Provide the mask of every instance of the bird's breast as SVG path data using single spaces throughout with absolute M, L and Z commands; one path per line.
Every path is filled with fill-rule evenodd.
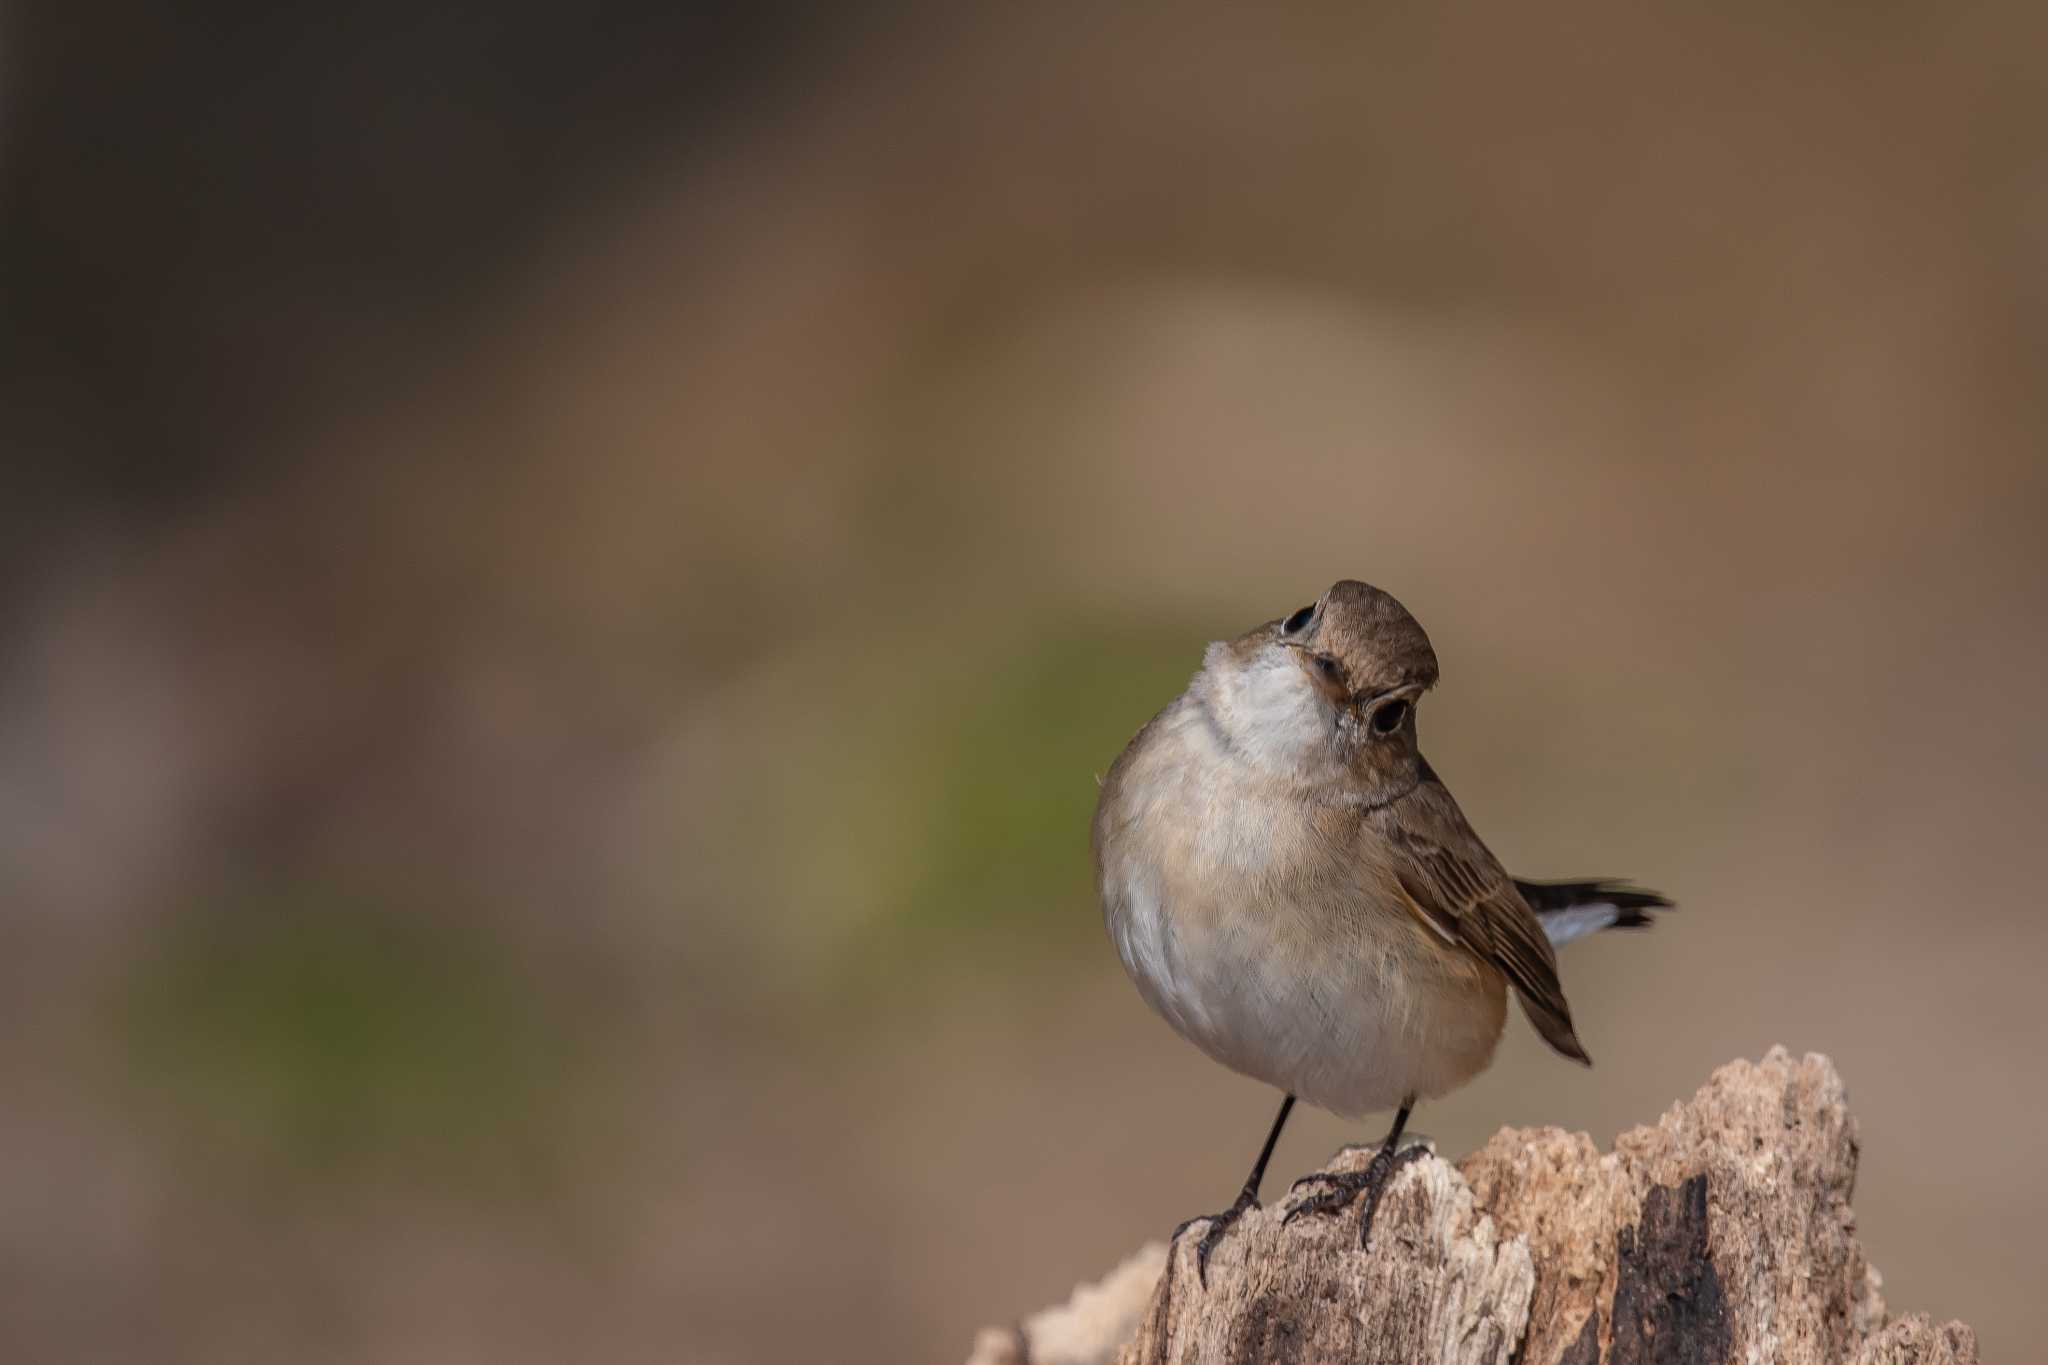
M 1335 839 L 1301 800 L 1233 779 L 1226 764 L 1184 762 L 1169 770 L 1128 774 L 1142 780 L 1107 793 L 1098 826 L 1098 852 L 1105 917 L 1120 958 L 1143 996 L 1175 1029 L 1221 1063 L 1342 1115 L 1395 1107 L 1407 1096 L 1443 1093 L 1470 1078 L 1489 1062 L 1504 1021 L 1505 988 L 1498 972 L 1427 934 L 1398 904 L 1379 892 L 1349 842 Z

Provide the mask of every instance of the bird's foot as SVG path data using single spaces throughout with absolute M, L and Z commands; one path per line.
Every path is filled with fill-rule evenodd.
M 1206 1290 L 1206 1266 L 1212 1251 L 1232 1225 L 1247 1212 L 1260 1207 L 1255 1194 L 1247 1188 L 1231 1206 L 1220 1213 L 1201 1215 L 1186 1220 L 1176 1227 L 1170 1239 L 1170 1244 L 1177 1244 L 1181 1235 L 1196 1223 L 1206 1222 L 1208 1226 L 1196 1246 L 1197 1275 L 1202 1287 Z
M 1345 1173 L 1317 1172 L 1294 1183 L 1293 1190 L 1319 1183 L 1327 1187 L 1288 1210 L 1283 1219 L 1283 1225 L 1307 1214 L 1334 1214 L 1342 1211 L 1364 1190 L 1366 1198 L 1360 1218 L 1360 1247 L 1369 1250 L 1372 1225 L 1382 1196 L 1396 1173 L 1405 1166 L 1429 1154 L 1429 1148 L 1419 1143 L 1397 1151 L 1383 1143 L 1365 1169 Z

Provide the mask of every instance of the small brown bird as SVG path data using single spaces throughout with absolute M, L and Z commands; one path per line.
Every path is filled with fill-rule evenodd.
M 1489 1065 L 1504 1025 L 1508 986 L 1539 1033 L 1559 1053 L 1587 1064 L 1556 970 L 1553 945 L 1602 928 L 1640 926 L 1670 901 L 1608 880 L 1541 883 L 1513 880 L 1480 840 L 1417 746 L 1416 703 L 1438 679 L 1438 660 L 1421 626 L 1390 594 L 1358 581 L 1339 581 L 1318 602 L 1209 648 L 1191 686 L 1136 734 L 1103 781 L 1092 831 L 1105 922 L 1125 967 L 1150 1006 L 1213 1059 L 1284 1092 L 1278 1115 L 1237 1200 L 1210 1223 L 1196 1250 L 1199 1273 L 1228 1226 L 1257 1203 L 1265 1167 L 1297 1097 L 1347 1118 L 1397 1107 L 1391 1131 L 1360 1174 L 1312 1177 L 1328 1186 L 1287 1215 L 1340 1211 L 1364 1191 L 1360 1243 L 1367 1246 L 1378 1200 L 1394 1171 L 1423 1150 L 1398 1151 L 1413 1104 L 1457 1088 Z

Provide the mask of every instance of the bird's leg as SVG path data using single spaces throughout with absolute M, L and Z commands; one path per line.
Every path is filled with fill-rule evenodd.
M 1402 1152 L 1398 1146 L 1415 1099 L 1410 1095 L 1399 1109 L 1390 1132 L 1364 1170 L 1345 1173 L 1320 1172 L 1303 1178 L 1293 1188 L 1319 1183 L 1328 1187 L 1287 1211 L 1283 1224 L 1305 1214 L 1336 1213 L 1347 1207 L 1362 1189 L 1367 1195 L 1360 1219 L 1360 1248 L 1369 1248 L 1371 1228 L 1380 1200 L 1397 1170 L 1427 1154 L 1427 1148 L 1419 1145 Z
M 1209 1225 L 1196 1247 L 1198 1278 L 1206 1289 L 1206 1266 L 1210 1253 L 1231 1225 L 1248 1210 L 1259 1207 L 1258 1195 L 1266 1167 L 1295 1102 L 1295 1096 L 1289 1094 L 1284 1097 L 1271 1129 L 1241 1192 L 1229 1208 L 1217 1214 L 1201 1215 L 1184 1221 L 1173 1232 L 1170 1242 L 1177 1243 L 1180 1235 L 1195 1223 L 1206 1221 Z

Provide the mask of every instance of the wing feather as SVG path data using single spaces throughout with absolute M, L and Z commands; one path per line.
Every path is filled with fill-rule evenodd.
M 1506 872 L 1470 827 L 1446 788 L 1438 781 L 1426 781 L 1406 799 L 1382 809 L 1373 823 L 1392 857 L 1394 877 L 1415 914 L 1440 935 L 1500 969 L 1514 987 L 1531 1022 L 1556 1051 L 1585 1063 L 1589 1060 L 1574 1031 L 1552 949 L 1541 923 Z

